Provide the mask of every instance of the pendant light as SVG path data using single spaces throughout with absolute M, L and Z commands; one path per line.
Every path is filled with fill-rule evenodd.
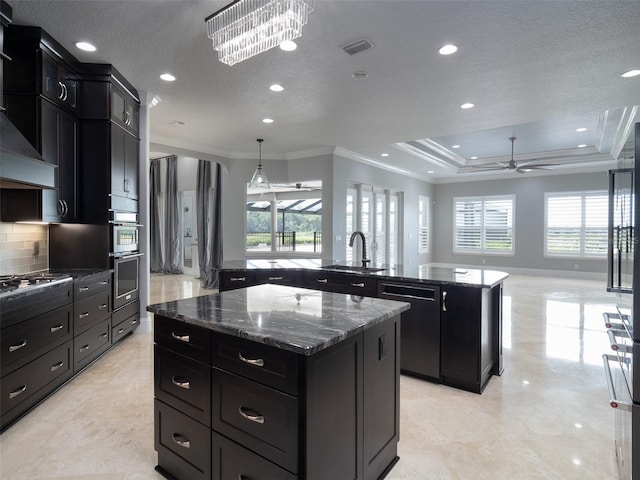
M 258 165 L 249 183 L 249 188 L 254 189 L 263 189 L 267 190 L 270 189 L 270 184 L 265 172 L 264 173 L 263 168 L 261 162 L 261 146 L 264 139 L 257 139 L 259 146 L 259 160 Z

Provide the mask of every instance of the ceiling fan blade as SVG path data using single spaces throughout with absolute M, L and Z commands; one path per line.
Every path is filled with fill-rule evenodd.
M 553 166 L 557 166 L 559 164 L 542 164 L 538 165 L 532 165 L 521 167 L 518 168 L 522 168 L 532 170 L 532 169 L 539 170 L 551 170 Z
M 529 166 L 557 166 L 561 164 L 553 163 L 543 163 L 532 165 L 530 164 L 534 164 L 537 160 L 529 160 L 531 161 L 522 162 L 518 162 L 518 167 L 523 167 L 527 166 L 529 169 Z
M 470 167 L 474 170 L 491 171 L 505 170 L 508 168 L 501 166 L 472 166 Z M 470 171 L 472 170 L 467 170 Z

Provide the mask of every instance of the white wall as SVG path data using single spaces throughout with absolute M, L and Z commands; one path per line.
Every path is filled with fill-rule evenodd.
M 505 267 L 513 269 L 540 269 L 560 271 L 606 273 L 606 260 L 593 260 L 544 257 L 544 193 L 548 192 L 608 190 L 608 172 L 537 176 L 523 175 L 513 179 L 490 180 L 434 185 L 435 205 L 433 210 L 434 262 L 461 265 L 482 265 L 482 259 L 487 267 Z M 453 198 L 461 196 L 503 195 L 515 193 L 515 223 L 514 228 L 515 256 L 457 254 L 453 252 L 453 235 L 454 229 Z

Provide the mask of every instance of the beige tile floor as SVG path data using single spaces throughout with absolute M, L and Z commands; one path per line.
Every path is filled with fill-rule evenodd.
M 508 479 L 605 480 L 617 478 L 613 441 L 613 413 L 610 409 L 600 356 L 608 347 L 600 314 L 613 308 L 616 297 L 605 292 L 603 282 L 519 276 L 510 276 L 505 285 L 504 323 L 505 327 L 505 374 L 492 379 L 481 396 L 403 376 L 401 380 L 401 423 L 400 460 L 387 479 L 450 480 Z M 27 480 L 141 480 L 162 478 L 152 470 L 156 460 L 153 445 L 153 379 L 152 334 L 137 331 L 0 436 L 0 480 Z M 198 282 L 186 276 L 151 275 L 152 302 L 200 294 Z

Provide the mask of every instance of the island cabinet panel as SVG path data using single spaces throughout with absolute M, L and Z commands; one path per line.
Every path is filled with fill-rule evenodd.
M 235 289 L 248 287 L 256 284 L 255 272 L 250 270 L 245 270 L 241 271 L 221 271 L 219 275 L 220 283 L 219 291 L 226 291 Z
M 401 371 L 408 374 L 426 378 L 433 381 L 440 381 L 440 335 L 441 295 L 439 286 L 400 282 L 380 281 L 378 297 L 391 300 L 404 301 L 411 304 L 411 309 L 402 313 L 402 334 Z
M 300 272 L 295 270 L 277 269 L 260 269 L 255 272 L 255 284 L 270 283 L 284 285 L 298 286 L 300 282 Z
M 310 355 L 304 355 L 170 319 L 155 314 L 155 443 L 159 458 L 156 470 L 168 478 L 180 480 L 210 478 L 217 480 L 238 479 L 286 480 L 294 479 L 315 480 L 339 479 L 372 480 L 382 478 L 396 462 L 399 431 L 400 316 L 396 315 Z M 210 367 L 210 399 L 203 393 L 190 397 L 185 386 L 195 382 L 208 383 L 204 365 Z M 174 336 L 188 336 L 190 342 L 199 338 L 200 348 L 185 351 L 184 342 Z M 202 353 L 208 338 L 212 352 L 208 361 Z M 211 414 L 210 427 L 203 412 L 208 401 Z
M 155 343 L 175 352 L 195 359 L 211 365 L 211 331 L 207 329 L 183 322 L 164 317 L 156 316 L 154 326 L 154 339 Z
M 441 373 L 445 384 L 479 393 L 483 390 L 490 377 L 494 361 L 494 344 L 495 336 L 491 298 L 491 290 L 487 288 L 471 288 L 456 286 L 442 286 L 441 324 Z

